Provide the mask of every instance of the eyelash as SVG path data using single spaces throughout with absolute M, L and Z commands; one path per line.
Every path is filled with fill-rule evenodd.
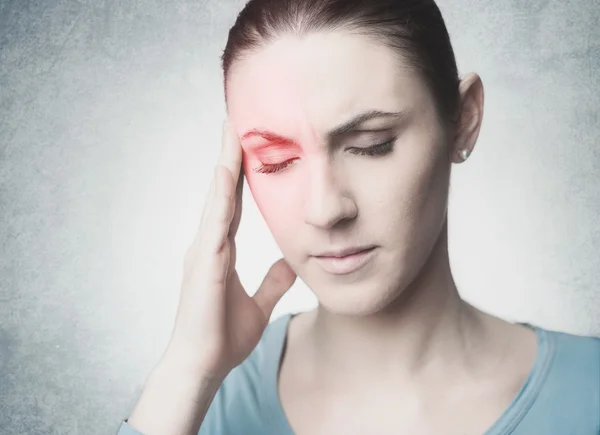
M 349 150 L 352 154 L 370 156 L 379 156 L 387 154 L 393 150 L 394 138 L 392 140 L 366 148 L 349 148 Z M 253 170 L 258 173 L 271 174 L 283 170 L 298 158 L 294 158 L 281 163 L 273 164 L 264 164 Z

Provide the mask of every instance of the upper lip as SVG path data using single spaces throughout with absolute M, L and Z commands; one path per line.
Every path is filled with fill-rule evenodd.
M 367 250 L 374 248 L 374 245 L 368 245 L 363 246 L 349 247 L 346 248 L 334 249 L 320 252 L 315 255 L 317 257 L 342 257 L 358 253 Z

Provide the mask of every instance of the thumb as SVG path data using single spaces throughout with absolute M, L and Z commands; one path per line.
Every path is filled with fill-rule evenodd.
M 267 273 L 262 283 L 253 298 L 264 314 L 268 322 L 275 306 L 281 298 L 290 288 L 296 280 L 296 274 L 283 258 L 273 264 Z

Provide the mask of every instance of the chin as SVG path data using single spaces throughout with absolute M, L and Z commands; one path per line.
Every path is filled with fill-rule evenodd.
M 363 293 L 343 296 L 338 295 L 326 294 L 321 296 L 317 295 L 319 306 L 323 309 L 333 314 L 347 316 L 369 316 L 381 311 L 389 304 L 388 298 L 382 297 L 372 297 L 374 296 Z
M 399 297 L 405 287 L 409 277 L 399 267 L 391 273 L 370 273 L 360 277 L 346 276 L 323 276 L 323 272 L 308 275 L 303 280 L 315 295 L 321 308 L 329 312 L 340 315 L 355 316 L 366 316 L 374 314 L 383 310 Z

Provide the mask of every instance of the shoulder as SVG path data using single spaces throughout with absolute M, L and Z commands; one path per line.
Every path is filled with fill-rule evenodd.
M 211 404 L 200 430 L 199 435 L 226 435 L 243 433 L 249 435 L 260 434 L 264 433 L 265 427 L 269 425 L 269 412 L 273 398 L 270 392 L 272 388 L 272 372 L 277 375 L 276 369 L 279 361 L 281 348 L 289 315 L 284 315 L 271 322 L 266 328 L 257 346 L 244 362 L 232 370 L 223 382 Z
M 585 383 L 589 385 L 589 381 L 598 380 L 598 384 L 589 386 L 600 390 L 600 337 L 584 336 L 549 330 L 543 330 L 549 343 L 549 347 L 553 348 L 554 356 L 552 362 L 552 369 L 561 375 L 564 384 L 578 380 L 582 381 L 587 380 Z
M 571 421 L 587 428 L 586 423 L 596 431 L 600 429 L 600 338 L 596 337 L 575 335 L 562 332 L 546 330 L 540 330 L 540 338 L 546 341 L 546 355 L 545 364 L 547 373 L 544 385 L 540 392 L 539 401 L 544 404 L 543 408 L 556 415 L 560 415 L 563 421 Z

